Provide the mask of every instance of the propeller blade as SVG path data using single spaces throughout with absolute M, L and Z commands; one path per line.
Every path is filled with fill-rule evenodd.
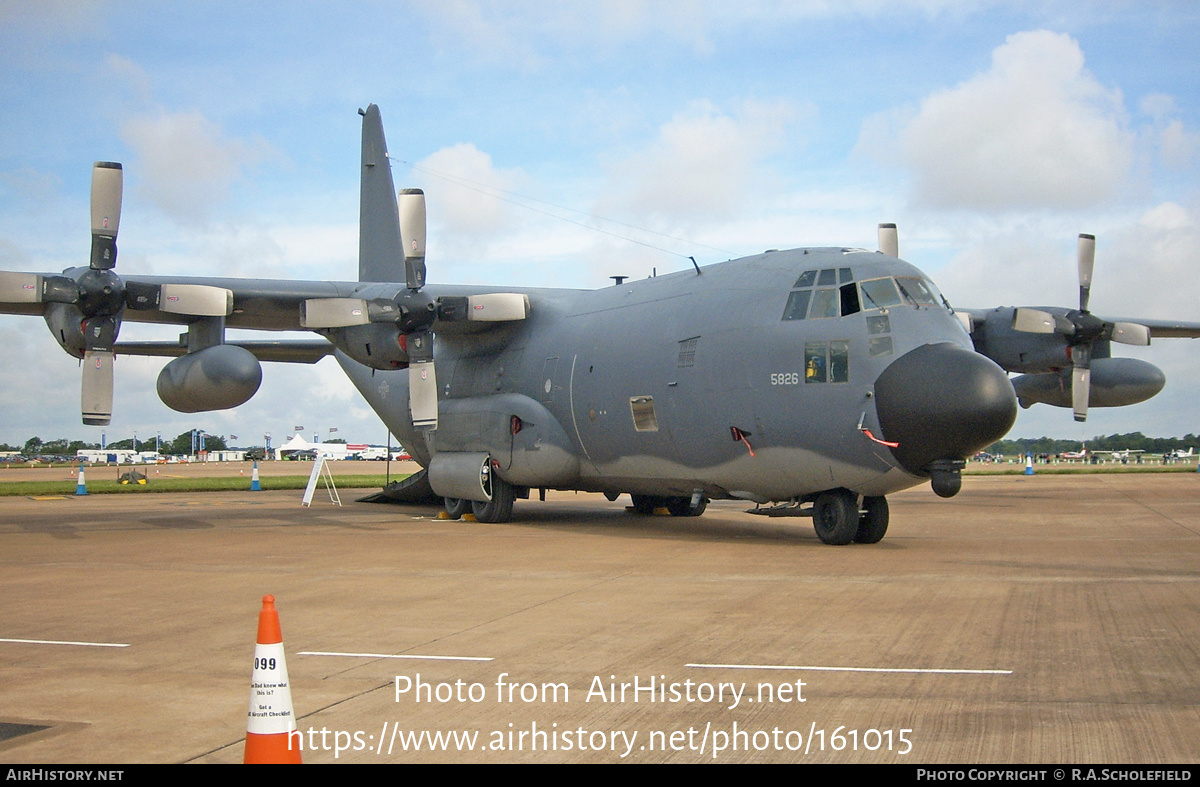
M 47 276 L 37 274 L 0 271 L 0 303 L 77 303 L 80 299 L 80 291 L 78 283 L 70 277 L 57 275 Z
M 82 420 L 85 425 L 105 426 L 111 422 L 114 383 L 113 370 L 114 353 L 110 351 L 86 351 L 84 356 L 82 370 L 81 403 Z
M 893 257 L 898 257 L 898 233 L 896 224 L 892 223 L 882 223 L 878 225 L 878 241 L 879 249 L 883 254 Z
M 424 192 L 420 189 L 402 189 L 398 195 L 398 209 L 402 243 L 405 256 L 406 285 L 408 289 L 419 290 L 424 286 L 426 277 L 425 257 L 426 253 L 426 206 Z
M 433 362 L 409 363 L 409 390 L 411 415 L 414 427 L 420 429 L 436 429 L 438 424 L 438 408 L 436 376 Z
M 158 307 L 161 311 L 176 314 L 211 317 L 228 316 L 233 312 L 233 292 L 227 289 L 208 285 L 178 284 L 162 284 Z
M 1150 342 L 1150 330 L 1146 326 L 1134 323 L 1122 322 L 1113 323 L 1111 340 L 1119 343 L 1138 346 L 1148 346 Z
M 1074 418 L 1077 422 L 1084 422 L 1086 419 L 1090 395 L 1090 370 L 1091 344 L 1082 344 L 1071 347 L 1071 357 L 1073 362 L 1072 379 L 1072 403 Z
M 1078 270 L 1080 293 L 1080 311 L 1087 311 L 1095 257 L 1095 235 L 1080 233 L 1078 241 Z
M 368 300 L 352 298 L 308 299 L 302 303 L 300 321 L 302 327 L 313 329 L 347 327 L 372 323 L 398 322 L 403 314 L 394 301 L 387 299 Z
M 494 293 L 470 296 L 466 299 L 468 303 L 467 316 L 468 321 L 499 322 L 523 320 L 527 318 L 530 310 L 530 303 L 527 295 L 520 293 Z
M 1045 334 L 1056 333 L 1056 321 L 1052 314 L 1040 310 L 1022 307 L 1015 309 L 1012 328 L 1016 331 L 1039 334 Z
M 410 360 L 409 367 L 409 388 L 410 408 L 413 424 L 416 428 L 427 429 L 436 429 L 438 422 L 438 394 L 433 357 L 433 333 L 426 329 L 421 329 L 405 335 L 405 346 Z
M 1090 389 L 1090 368 L 1075 368 L 1072 372 L 1072 404 L 1075 422 L 1086 422 Z
M 92 249 L 90 266 L 94 269 L 108 270 L 115 266 L 117 253 L 116 242 L 119 227 L 123 187 L 123 172 L 121 164 L 113 162 L 96 162 L 93 169 L 91 193 L 91 215 Z
M 308 299 L 301 303 L 300 323 L 302 327 L 312 329 L 343 327 L 370 323 L 366 301 L 362 299 L 346 298 L 328 298 L 326 299 Z
M 38 303 L 42 301 L 42 289 L 41 276 L 35 274 L 1 271 L 0 276 L 0 302 L 7 303 Z

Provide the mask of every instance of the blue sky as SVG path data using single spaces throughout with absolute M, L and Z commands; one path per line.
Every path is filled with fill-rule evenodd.
M 1075 305 L 1074 240 L 1079 231 L 1099 236 L 1092 309 L 1099 314 L 1200 320 L 1200 99 L 1198 95 L 1200 7 L 1192 3 L 980 2 L 470 2 L 284 3 L 0 2 L 0 269 L 51 271 L 85 263 L 88 251 L 87 206 L 91 161 L 121 160 L 127 173 L 119 271 L 350 280 L 356 277 L 359 107 L 376 102 L 383 112 L 397 185 L 424 187 L 430 199 L 430 281 L 600 288 L 611 274 L 638 276 L 755 252 L 806 245 L 874 246 L 877 222 L 900 224 L 902 256 L 927 271 L 955 306 Z M 386 432 L 330 359 L 314 367 L 267 365 L 260 394 L 238 410 L 185 417 L 164 407 L 153 392 L 160 360 L 119 358 L 112 438 L 176 434 L 194 426 L 252 443 L 268 430 L 277 444 L 297 425 L 338 431 L 350 441 L 382 442 Z M 99 436 L 78 421 L 78 364 L 58 348 L 40 321 L 0 317 L 0 441 Z M 1200 346 L 1189 340 L 1162 340 L 1147 348 L 1119 348 L 1165 369 L 1168 388 L 1142 406 L 1092 410 L 1087 425 L 1075 425 L 1068 411 L 1039 405 L 1021 413 L 1013 435 L 1074 437 L 1135 431 L 1165 436 L 1200 431 Z M 124 339 L 170 339 L 174 331 L 125 323 Z

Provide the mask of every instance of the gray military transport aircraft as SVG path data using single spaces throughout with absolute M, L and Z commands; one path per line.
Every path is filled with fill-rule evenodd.
M 82 361 L 82 411 L 84 424 L 107 425 L 112 411 L 114 354 L 174 356 L 157 379 L 161 401 L 180 412 L 234 408 L 252 397 L 261 383 L 261 361 L 312 363 L 332 353 L 362 395 L 423 469 L 391 492 L 400 499 L 437 495 L 454 517 L 471 510 L 481 522 L 508 522 L 515 499 L 554 489 L 631 495 L 634 510 L 695 517 L 711 499 L 745 499 L 769 515 L 812 516 L 819 539 L 830 544 L 879 542 L 889 525 L 886 495 L 925 482 L 944 498 L 958 492 L 965 460 L 1009 431 L 1019 402 L 1072 406 L 1081 420 L 1088 405 L 1115 406 L 1142 401 L 1161 390 L 1164 375 L 1147 362 L 1109 357 L 1110 341 L 1147 344 L 1151 336 L 1200 336 L 1200 323 L 1103 320 L 1086 311 L 1094 240 L 1081 235 L 1081 308 L 1011 308 L 955 312 L 921 271 L 898 258 L 895 225 L 880 225 L 880 251 L 834 247 L 771 252 L 595 290 L 426 285 L 424 195 L 418 190 L 395 191 L 379 111 L 373 104 L 363 114 L 359 282 L 317 282 L 114 274 L 122 185 L 122 165 L 102 161 L 93 168 L 91 264 L 55 274 L 0 272 L 0 312 L 42 316 L 62 348 Z M 185 325 L 179 342 L 116 342 L 119 326 L 123 320 Z M 288 342 L 226 341 L 225 328 L 316 332 L 322 339 Z

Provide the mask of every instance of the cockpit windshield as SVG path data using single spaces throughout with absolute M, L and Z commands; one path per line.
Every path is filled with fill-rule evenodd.
M 923 280 L 916 277 L 897 277 L 896 282 L 901 292 L 909 302 L 916 304 L 938 304 L 937 299 Z
M 899 305 L 902 301 L 895 284 L 891 278 L 881 278 L 861 282 L 860 287 L 862 294 L 862 302 L 864 309 L 876 309 Z
M 884 277 L 855 282 L 850 268 L 805 270 L 795 282 L 784 310 L 782 320 L 825 319 L 851 315 L 858 312 L 885 309 L 907 303 L 914 306 L 942 305 L 949 306 L 933 284 L 920 276 Z

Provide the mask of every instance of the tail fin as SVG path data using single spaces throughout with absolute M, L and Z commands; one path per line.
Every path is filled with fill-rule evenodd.
M 363 116 L 360 197 L 359 281 L 391 282 L 405 280 L 404 256 L 399 223 L 397 197 L 392 176 L 380 112 L 376 105 L 372 104 L 359 112 Z

